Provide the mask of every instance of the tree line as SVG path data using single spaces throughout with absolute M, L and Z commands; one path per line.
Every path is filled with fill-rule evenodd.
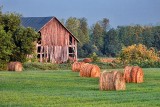
M 97 55 L 101 56 L 114 57 L 118 55 L 122 48 L 122 47 L 126 47 L 135 44 L 143 44 L 148 48 L 152 47 L 156 49 L 155 50 L 159 51 L 160 49 L 160 26 L 147 26 L 137 25 L 123 26 L 119 26 L 116 28 L 111 28 L 109 23 L 109 19 L 105 18 L 101 19 L 103 20 L 98 21 L 90 27 L 89 28 L 87 20 L 86 18 L 82 18 L 70 17 L 64 23 L 64 19 L 63 22 L 63 24 L 78 38 L 80 42 L 78 45 L 78 56 L 81 57 L 85 57 L 93 53 L 94 51 Z

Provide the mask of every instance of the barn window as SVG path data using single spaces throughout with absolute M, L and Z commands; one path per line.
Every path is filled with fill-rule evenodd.
M 38 32 L 40 36 L 39 37 L 37 40 L 37 43 L 40 44 L 41 44 L 41 32 Z
M 72 36 L 70 34 L 69 39 L 69 45 L 72 45 Z

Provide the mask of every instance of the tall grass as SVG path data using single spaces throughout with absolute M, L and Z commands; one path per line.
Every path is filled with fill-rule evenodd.
M 0 107 L 9 107 L 7 106 L 16 107 L 21 107 L 44 106 L 67 107 L 105 107 L 138 107 L 136 106 L 143 107 L 156 107 L 160 106 L 160 68 L 155 69 L 151 68 L 147 69 L 144 69 L 145 76 L 144 83 L 140 84 L 135 84 L 131 83 L 127 84 L 127 90 L 123 91 L 99 91 L 99 82 L 98 78 L 84 78 L 79 77 L 79 73 L 75 72 L 71 72 L 70 70 L 57 70 L 51 71 L 47 70 L 43 71 L 43 70 L 38 71 L 34 70 L 30 71 L 30 70 L 20 73 L 14 72 L 5 72 L 7 71 L 0 72 Z

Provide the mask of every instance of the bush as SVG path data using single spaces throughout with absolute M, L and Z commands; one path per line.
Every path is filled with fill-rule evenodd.
M 95 52 L 93 53 L 89 56 L 92 60 L 94 62 L 100 62 L 100 60 L 97 54 Z
M 146 62 L 136 63 L 131 63 L 131 65 L 135 65 L 136 66 L 137 65 L 143 68 L 160 68 L 160 62 L 148 62 L 150 61 Z
M 119 56 L 120 61 L 124 64 L 139 64 L 137 65 L 144 63 L 149 63 L 147 64 L 154 62 L 158 62 L 159 57 L 158 56 L 154 49 L 155 48 L 147 49 L 145 45 L 140 44 L 138 45 L 133 45 L 126 47 L 123 48 Z
M 2 60 L 0 60 L 0 71 L 5 70 L 7 70 L 7 62 Z

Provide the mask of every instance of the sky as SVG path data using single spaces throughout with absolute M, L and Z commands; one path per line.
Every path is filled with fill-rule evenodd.
M 3 13 L 8 12 L 14 12 L 22 14 L 25 17 L 41 17 L 54 16 L 58 18 L 59 19 L 67 19 L 70 17 L 74 17 L 81 18 L 83 17 L 87 18 L 89 25 L 90 26 L 94 24 L 98 21 L 103 19 L 104 18 L 108 18 L 110 21 L 110 25 L 115 28 L 116 26 L 129 25 L 133 25 L 137 24 L 144 25 L 160 25 L 160 0 L 0 0 L 0 6 L 4 6 L 3 7 L 2 9 Z

